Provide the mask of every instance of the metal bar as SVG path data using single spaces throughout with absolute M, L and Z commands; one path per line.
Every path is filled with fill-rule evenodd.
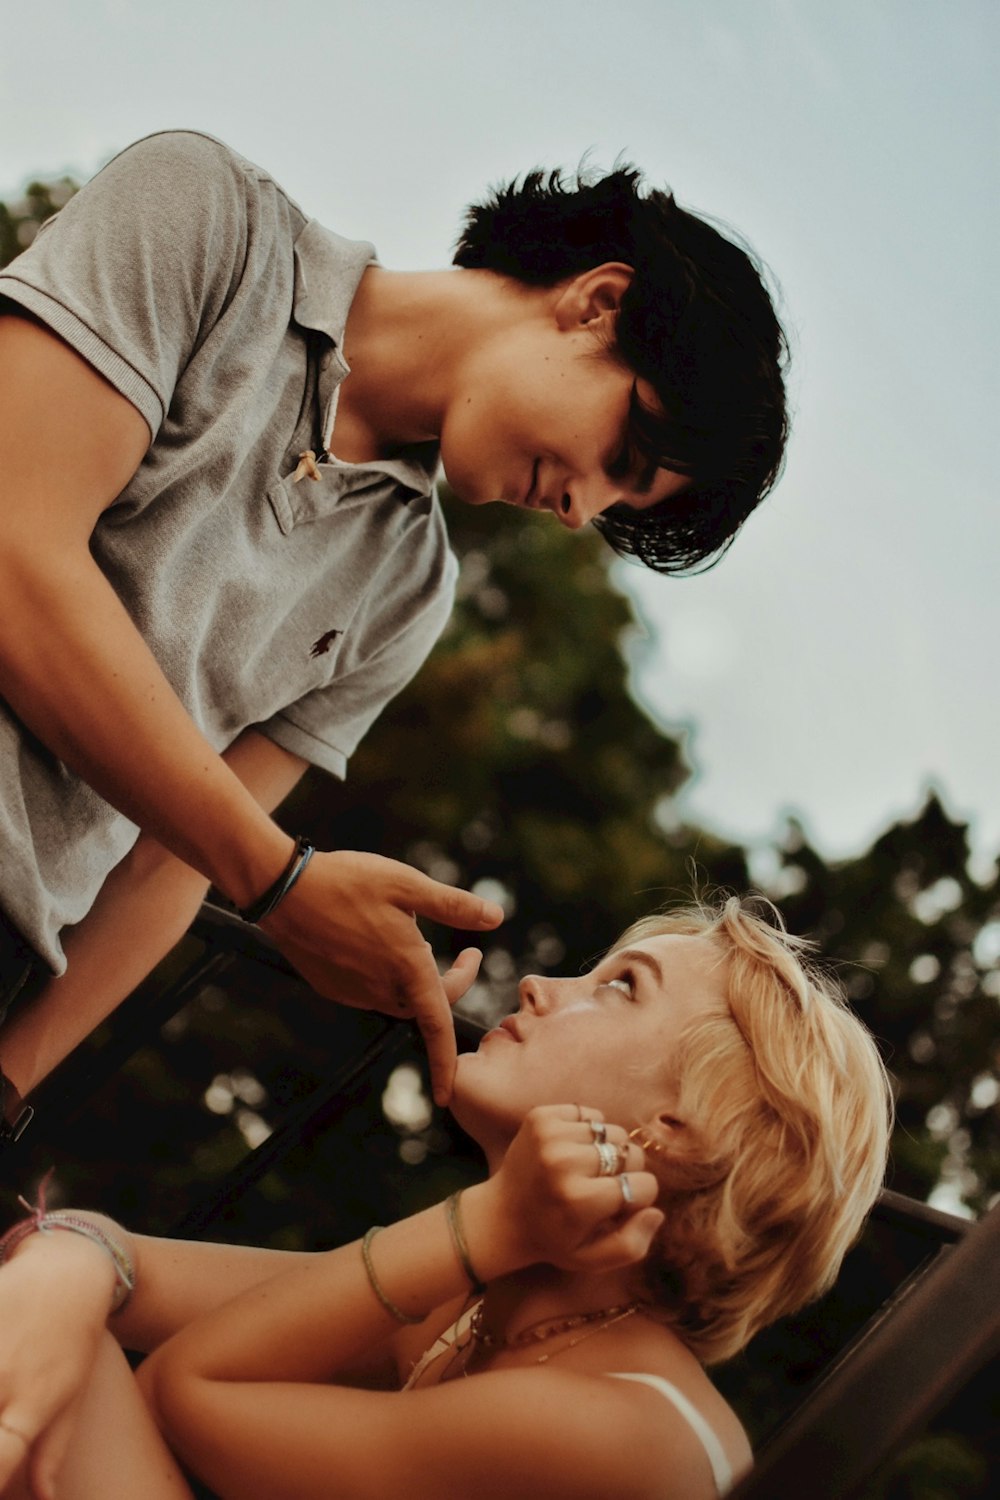
M 409 1029 L 396 1022 L 383 1021 L 380 1031 L 364 1050 L 346 1063 L 330 1078 L 292 1107 L 276 1131 L 252 1151 L 183 1217 L 172 1232 L 179 1238 L 194 1236 L 210 1225 L 227 1204 L 240 1197 L 297 1146 L 307 1140 L 321 1128 L 333 1125 L 354 1101 L 358 1083 L 375 1064 L 401 1050 L 410 1039 Z
M 864 1493 L 864 1483 L 904 1440 L 926 1423 L 965 1382 L 1000 1353 L 1000 1204 L 953 1246 L 944 1250 L 923 1274 L 910 1279 L 909 1286 L 856 1348 L 816 1390 L 761 1453 L 754 1472 L 733 1491 L 733 1500 L 774 1500 L 774 1496 L 808 1494 L 811 1500 L 841 1500 Z
M 32 1093 L 31 1100 L 36 1112 L 30 1133 L 24 1139 L 24 1148 L 33 1148 L 70 1122 L 94 1094 L 109 1081 L 142 1046 L 153 1041 L 161 1025 L 183 1007 L 208 982 L 218 978 L 234 962 L 232 953 L 207 950 L 196 957 L 170 984 L 151 976 L 140 984 L 116 1011 L 109 1039 L 98 1051 L 72 1052 Z
M 928 1230 L 928 1239 L 937 1244 L 952 1242 L 964 1237 L 974 1224 L 975 1220 L 944 1212 L 924 1203 L 888 1189 L 883 1189 L 871 1213 L 872 1219 L 884 1222 L 891 1226 L 904 1222 L 909 1229 L 920 1225 Z

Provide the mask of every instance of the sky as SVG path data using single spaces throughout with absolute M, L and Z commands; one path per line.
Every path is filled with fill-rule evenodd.
M 666 580 L 621 563 L 613 575 L 635 602 L 639 620 L 628 645 L 635 692 L 657 722 L 684 736 L 694 773 L 684 795 L 684 815 L 752 845 L 778 836 L 790 811 L 829 858 L 857 854 L 894 818 L 916 812 L 929 785 L 970 825 L 981 869 L 1000 851 L 997 660 L 1000 637 L 998 455 L 1000 304 L 997 288 L 1000 6 L 983 0 L 617 0 L 615 7 L 586 0 L 427 0 L 174 1 L 165 7 L 131 0 L 50 1 L 5 9 L 0 74 L 0 198 L 13 198 L 31 175 L 90 174 L 111 154 L 149 131 L 180 126 L 211 131 L 266 167 L 309 212 L 343 234 L 374 240 L 383 264 L 408 270 L 447 264 L 463 206 L 490 184 L 537 165 L 609 164 L 622 153 L 688 205 L 734 225 L 774 272 L 792 348 L 793 433 L 784 477 L 717 569 L 697 579 Z

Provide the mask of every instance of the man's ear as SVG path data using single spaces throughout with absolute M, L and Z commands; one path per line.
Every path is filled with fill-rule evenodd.
M 634 276 L 634 270 L 626 264 L 618 262 L 608 262 L 578 274 L 560 286 L 555 304 L 556 323 L 563 332 L 588 327 L 593 331 L 613 336 L 614 324 L 622 299 Z

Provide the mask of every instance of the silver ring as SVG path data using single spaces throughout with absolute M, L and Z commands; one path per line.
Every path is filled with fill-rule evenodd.
M 623 1173 L 618 1175 L 618 1180 L 621 1190 L 624 1204 L 628 1205 L 634 1203 L 634 1196 L 627 1174 Z
M 615 1176 L 620 1170 L 622 1165 L 619 1147 L 613 1144 L 604 1142 L 594 1142 L 599 1161 L 598 1176 Z
M 595 1143 L 603 1144 L 607 1142 L 607 1127 L 606 1123 L 602 1121 L 590 1120 L 589 1123 Z

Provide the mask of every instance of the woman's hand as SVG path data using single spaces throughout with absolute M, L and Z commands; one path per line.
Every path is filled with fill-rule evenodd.
M 484 1280 L 535 1263 L 547 1263 L 566 1270 L 604 1270 L 637 1263 L 644 1258 L 665 1216 L 654 1205 L 659 1189 L 656 1177 L 645 1169 L 645 1155 L 621 1126 L 605 1122 L 601 1110 L 574 1105 L 538 1106 L 527 1114 L 497 1173 L 490 1181 L 466 1192 L 463 1202 L 471 1257 Z M 603 1174 L 598 1135 L 621 1155 L 616 1170 Z
M 31 1492 L 40 1500 L 52 1500 L 55 1480 L 72 1430 L 72 1410 L 92 1370 L 116 1279 L 111 1260 L 101 1248 L 78 1234 L 59 1231 L 33 1235 L 17 1247 L 10 1262 L 0 1268 L 0 1473 L 0 1494 L 26 1459 Z

